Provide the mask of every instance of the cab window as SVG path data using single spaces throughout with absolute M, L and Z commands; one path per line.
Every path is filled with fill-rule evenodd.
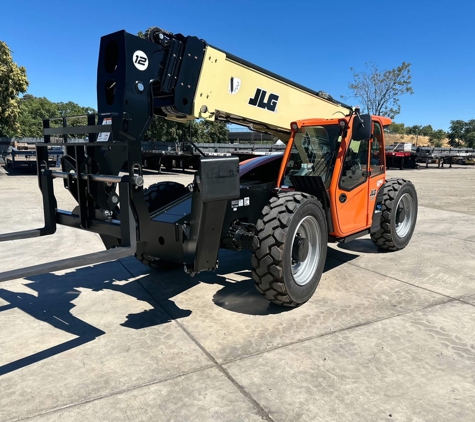
M 320 176 L 327 189 L 330 185 L 334 162 L 341 137 L 340 134 L 342 128 L 338 125 L 327 125 L 325 126 L 313 126 L 303 127 L 295 136 L 292 150 L 285 175 L 284 181 L 284 185 L 291 186 L 290 176 Z
M 370 165 L 371 169 L 371 176 L 373 177 L 384 173 L 385 169 L 385 151 L 383 147 L 383 134 L 382 129 L 379 123 L 375 121 L 374 126 L 374 131 L 372 140 L 371 145 Z
M 346 154 L 340 180 L 340 188 L 349 191 L 360 185 L 366 181 L 368 176 L 368 156 L 369 140 L 355 141 L 357 140 L 351 140 L 349 147 Z

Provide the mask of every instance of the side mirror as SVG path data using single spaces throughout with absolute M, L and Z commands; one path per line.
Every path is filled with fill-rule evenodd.
M 371 115 L 368 114 L 364 115 L 360 115 L 359 118 L 357 114 L 353 119 L 352 138 L 353 140 L 358 141 L 366 140 L 370 139 L 372 131 L 372 124 Z

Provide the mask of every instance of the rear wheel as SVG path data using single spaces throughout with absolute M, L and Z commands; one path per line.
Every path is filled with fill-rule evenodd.
M 144 199 L 147 205 L 150 214 L 165 206 L 188 193 L 188 189 L 182 184 L 174 182 L 161 182 L 152 185 L 147 189 L 144 190 Z M 163 270 L 177 267 L 183 265 L 174 262 L 166 261 L 150 255 L 144 254 L 135 254 L 136 258 L 145 265 L 155 268 L 163 269 Z
M 271 302 L 286 306 L 297 307 L 309 300 L 318 286 L 326 259 L 328 235 L 325 216 L 320 202 L 313 196 L 299 192 L 283 193 L 271 199 L 268 206 L 264 207 L 261 218 L 256 225 L 259 241 L 259 248 L 254 251 L 252 258 L 252 274 L 258 291 Z
M 406 247 L 412 237 L 414 231 L 417 218 L 418 206 L 417 194 L 413 184 L 403 179 L 389 179 L 384 188 L 384 197 L 382 207 L 382 213 L 381 226 L 376 232 L 371 234 L 371 238 L 374 244 L 383 250 L 394 251 L 400 250 Z

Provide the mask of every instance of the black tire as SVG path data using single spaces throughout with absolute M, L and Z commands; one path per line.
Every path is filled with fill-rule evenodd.
M 173 182 L 160 182 L 150 186 L 150 187 L 144 190 L 144 199 L 147 205 L 150 214 L 151 214 L 166 205 L 185 195 L 189 190 L 183 185 L 179 183 Z
M 189 191 L 184 185 L 174 182 L 162 182 L 151 185 L 148 189 L 144 189 L 144 199 L 147 205 L 150 214 L 188 193 Z M 145 254 L 135 254 L 136 258 L 145 265 L 155 268 L 166 270 L 182 266 L 182 264 L 167 261 Z
M 327 252 L 328 233 L 325 215 L 320 202 L 313 196 L 299 192 L 289 192 L 280 194 L 270 200 L 270 204 L 262 209 L 262 217 L 258 220 L 256 227 L 258 232 L 259 246 L 253 253 L 252 260 L 252 273 L 257 290 L 270 301 L 277 304 L 292 307 L 297 307 L 308 301 L 315 291 L 320 281 L 324 266 Z M 308 247 L 308 252 L 303 251 Z
M 382 208 L 381 226 L 377 231 L 371 234 L 371 238 L 374 244 L 383 250 L 392 251 L 400 250 L 406 247 L 412 237 L 417 219 L 418 205 L 417 193 L 412 183 L 403 179 L 389 179 L 384 186 L 384 196 Z

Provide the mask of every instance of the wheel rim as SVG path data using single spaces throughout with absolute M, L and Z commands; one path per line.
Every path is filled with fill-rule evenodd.
M 303 286 L 309 283 L 315 273 L 319 260 L 321 245 L 319 241 L 320 237 L 320 228 L 316 219 L 312 216 L 306 216 L 298 225 L 293 235 L 293 243 L 296 239 L 305 238 L 308 242 L 308 253 L 305 259 L 301 262 L 297 262 L 293 259 L 291 251 L 291 259 L 292 265 L 291 267 L 293 278 L 296 284 Z
M 404 193 L 400 198 L 397 204 L 396 209 L 395 227 L 396 233 L 400 238 L 404 238 L 409 232 L 412 226 L 414 217 L 414 210 L 412 198 L 408 193 Z

